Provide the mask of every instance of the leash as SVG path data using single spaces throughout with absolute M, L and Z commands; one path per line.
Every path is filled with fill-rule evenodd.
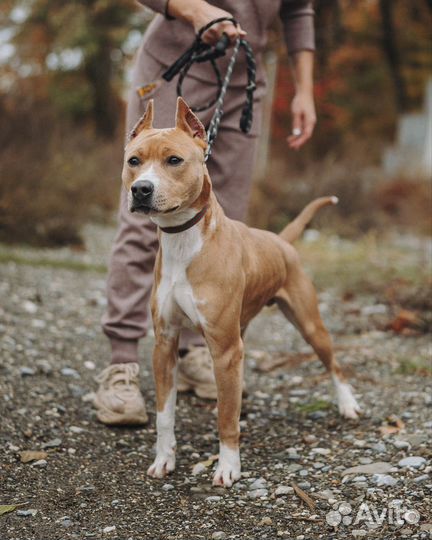
M 169 83 L 178 73 L 177 95 L 182 97 L 182 89 L 184 80 L 192 65 L 196 63 L 210 62 L 214 71 L 218 88 L 215 98 L 208 103 L 191 109 L 195 112 L 201 112 L 209 109 L 215 105 L 215 109 L 207 131 L 207 140 L 208 144 L 205 154 L 204 160 L 207 161 L 211 154 L 212 148 L 216 138 L 223 113 L 223 104 L 239 51 L 243 48 L 246 58 L 247 80 L 245 103 L 241 112 L 240 125 L 241 132 L 248 133 L 251 129 L 253 118 L 253 95 L 256 88 L 256 64 L 253 51 L 249 43 L 244 38 L 238 38 L 235 43 L 224 79 L 215 60 L 225 55 L 230 43 L 228 36 L 224 33 L 216 45 L 212 46 L 202 42 L 202 35 L 212 26 L 224 21 L 232 22 L 237 27 L 237 21 L 230 17 L 220 17 L 210 22 L 199 30 L 192 46 L 163 73 L 161 78 Z M 157 86 L 157 82 L 137 90 L 139 94 L 143 96 Z

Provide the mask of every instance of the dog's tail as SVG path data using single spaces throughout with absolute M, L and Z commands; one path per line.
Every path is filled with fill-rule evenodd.
M 298 216 L 281 231 L 280 236 L 281 238 L 290 243 L 295 242 L 301 235 L 308 224 L 313 218 L 318 210 L 327 205 L 336 205 L 339 201 L 336 196 L 329 196 L 315 199 L 304 208 Z

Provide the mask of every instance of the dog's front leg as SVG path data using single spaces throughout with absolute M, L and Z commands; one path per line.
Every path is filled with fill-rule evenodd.
M 176 386 L 177 364 L 178 336 L 172 337 L 157 335 L 153 356 L 153 366 L 156 389 L 157 413 L 157 434 L 156 457 L 153 463 L 149 468 L 147 472 L 150 476 L 157 478 L 161 478 L 175 469 L 175 455 L 176 443 L 174 431 L 176 398 L 177 390 Z
M 239 446 L 240 430 L 239 422 L 240 418 L 243 374 L 243 342 L 239 336 L 229 343 L 221 343 L 206 336 L 213 359 L 215 376 L 217 386 L 218 406 L 219 452 L 219 462 L 213 478 L 213 485 L 221 485 L 225 487 L 231 487 L 233 483 L 240 478 L 241 470 Z

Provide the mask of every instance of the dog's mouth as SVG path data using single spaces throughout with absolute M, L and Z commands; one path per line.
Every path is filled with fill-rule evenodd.
M 158 214 L 168 214 L 173 212 L 177 210 L 180 206 L 181 205 L 177 205 L 173 207 L 166 210 L 162 210 L 152 207 L 154 206 L 142 205 L 132 205 L 130 209 L 131 214 L 132 213 L 136 212 L 141 213 L 145 213 L 143 214 L 147 215 L 151 213 Z

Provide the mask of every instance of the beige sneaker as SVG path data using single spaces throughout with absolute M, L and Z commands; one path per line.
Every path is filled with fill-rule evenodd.
M 179 392 L 186 392 L 192 390 L 198 397 L 217 400 L 217 395 L 216 384 L 213 369 L 213 362 L 208 348 L 204 346 L 191 347 L 186 355 L 179 359 L 178 368 L 178 376 L 177 387 Z
M 217 391 L 213 368 L 213 361 L 207 346 L 197 346 L 195 347 L 190 347 L 189 351 L 186 355 L 179 359 L 178 368 L 178 375 L 177 388 L 179 392 L 186 392 L 192 390 L 198 397 L 217 400 Z M 243 380 L 243 395 L 246 395 L 245 383 Z
M 94 404 L 97 409 L 97 418 L 103 423 L 109 425 L 131 425 L 144 424 L 148 422 L 148 418 L 143 397 L 140 391 L 138 378 L 139 368 L 138 363 L 111 364 L 97 376 L 96 380 L 100 385 L 95 395 Z

